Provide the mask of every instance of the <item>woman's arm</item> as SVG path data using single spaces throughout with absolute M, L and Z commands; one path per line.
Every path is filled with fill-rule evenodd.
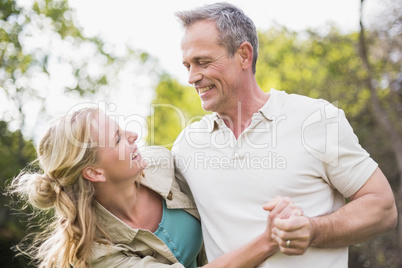
M 272 255 L 279 249 L 278 245 L 272 237 L 272 228 L 274 220 L 278 218 L 281 219 L 287 219 L 296 216 L 302 216 L 302 210 L 294 205 L 292 201 L 288 198 L 277 197 L 273 200 L 264 206 L 264 209 L 270 211 L 267 222 L 267 228 L 262 234 L 244 246 L 238 249 L 225 254 L 211 262 L 203 267 L 207 268 L 222 267 L 238 268 L 243 267 L 255 267 Z
M 267 226 L 263 233 L 242 247 L 238 249 L 225 254 L 203 267 L 207 268 L 222 267 L 238 268 L 243 267 L 245 268 L 257 266 L 277 251 L 279 248 L 276 242 L 272 237 L 272 227 L 275 219 L 285 219 L 302 215 L 301 209 L 294 206 L 293 202 L 288 198 L 278 197 L 262 207 L 266 210 L 270 211 L 267 221 Z M 128 250 L 123 246 L 115 245 L 111 247 L 107 245 L 99 244 L 95 243 L 92 253 L 92 259 L 89 263 L 90 267 L 118 267 L 122 268 L 163 267 L 179 267 L 183 268 L 183 265 L 179 263 L 169 264 L 163 264 L 152 256 L 140 257 Z

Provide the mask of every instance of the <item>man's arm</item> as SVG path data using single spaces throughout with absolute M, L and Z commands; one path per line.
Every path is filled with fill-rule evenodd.
M 350 202 L 331 214 L 317 217 L 309 218 L 303 216 L 295 217 L 288 219 L 276 219 L 273 230 L 273 236 L 279 245 L 282 252 L 289 255 L 296 255 L 303 254 L 308 246 L 317 247 L 334 247 L 345 246 L 361 242 L 367 240 L 376 236 L 395 227 L 397 222 L 397 211 L 393 193 L 391 188 L 386 178 L 378 167 L 364 185 L 350 198 Z M 286 244 L 289 239 L 289 248 Z

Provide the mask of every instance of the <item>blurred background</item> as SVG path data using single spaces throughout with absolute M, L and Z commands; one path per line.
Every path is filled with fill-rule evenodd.
M 10 199 L 4 193 L 5 186 L 29 163 L 35 159 L 35 145 L 48 121 L 78 107 L 95 104 L 117 119 L 122 127 L 138 132 L 140 137 L 139 146 L 160 145 L 170 149 L 176 137 L 185 126 L 201 118 L 206 113 L 201 109 L 198 95 L 187 83 L 187 73 L 181 62 L 180 40 L 182 32 L 173 12 L 215 2 L 175 0 L 168 1 L 104 0 L 15 0 L 0 0 L 0 191 L 0 262 L 3 267 L 29 267 L 25 257 L 16 257 L 11 247 L 15 245 L 29 232 L 37 230 L 40 219 L 32 219 L 29 215 L 16 212 Z M 259 31 L 260 44 L 256 78 L 261 88 L 268 91 L 272 88 L 328 100 L 344 110 L 362 145 L 379 164 L 393 188 L 399 211 L 402 211 L 402 63 L 402 0 L 328 0 L 240 1 L 229 1 L 243 9 L 254 21 Z M 349 267 L 402 267 L 402 225 L 398 224 L 396 229 L 373 239 L 350 247 Z

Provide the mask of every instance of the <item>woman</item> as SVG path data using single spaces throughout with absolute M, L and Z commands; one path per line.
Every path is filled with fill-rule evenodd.
M 133 267 L 195 267 L 204 264 L 202 260 L 196 261 L 202 246 L 202 238 L 198 214 L 194 203 L 180 191 L 174 176 L 173 160 L 169 150 L 158 147 L 151 147 L 146 150 L 143 159 L 135 144 L 137 134 L 122 130 L 115 121 L 97 109 L 83 108 L 53 122 L 41 140 L 38 147 L 38 161 L 43 173 L 22 173 L 12 181 L 10 192 L 23 198 L 34 207 L 40 210 L 54 209 L 54 220 L 29 248 L 22 251 L 38 261 L 39 267 Z M 278 200 L 270 214 L 266 231 L 242 248 L 226 254 L 205 266 L 214 267 L 253 267 L 278 250 L 278 246 L 271 237 L 270 225 L 275 216 L 286 217 L 302 213 L 288 200 Z M 151 161 L 147 168 L 146 154 Z M 265 208 L 271 210 L 274 206 Z

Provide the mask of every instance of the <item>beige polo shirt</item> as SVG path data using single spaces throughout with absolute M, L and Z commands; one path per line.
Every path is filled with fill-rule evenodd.
M 190 194 L 190 188 L 202 220 L 202 227 L 207 256 L 210 261 L 247 243 L 263 232 L 266 227 L 267 214 L 261 206 L 277 196 L 289 197 L 302 208 L 306 216 L 312 217 L 331 213 L 344 205 L 344 197 L 349 197 L 361 188 L 378 166 L 360 145 L 343 112 L 324 100 L 319 100 L 271 89 L 269 101 L 252 117 L 251 125 L 236 139 L 232 132 L 215 113 L 204 116 L 201 120 L 190 125 L 179 135 L 172 150 L 175 155 L 176 173 L 181 189 Z M 289 257 L 277 252 L 260 267 L 335 267 L 347 267 L 348 249 L 344 248 L 328 249 L 309 248 L 304 255 Z

